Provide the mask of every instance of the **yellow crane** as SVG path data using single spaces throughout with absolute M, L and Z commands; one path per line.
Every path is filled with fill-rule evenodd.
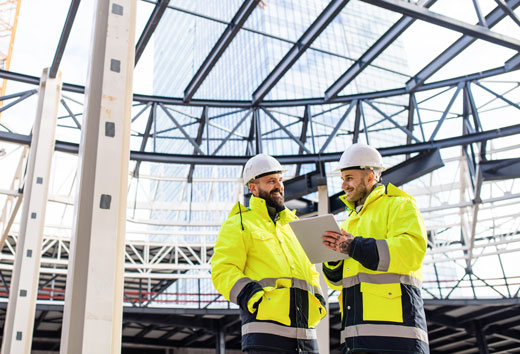
M 13 49 L 20 8 L 21 0 L 6 0 L 2 1 L 0 0 L 0 69 L 5 70 L 9 70 Z M 7 80 L 6 78 L 1 81 L 0 92 L 0 97 L 6 96 L 5 95 Z M 0 108 L 4 104 L 2 99 L 0 102 Z

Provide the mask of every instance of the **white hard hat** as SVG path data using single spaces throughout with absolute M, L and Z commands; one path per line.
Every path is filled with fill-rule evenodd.
M 370 146 L 363 143 L 355 143 L 350 146 L 345 150 L 340 159 L 339 164 L 336 171 L 340 171 L 344 169 L 351 168 L 356 168 L 356 167 L 364 169 L 367 168 L 373 170 L 383 171 L 387 168 L 384 167 L 381 154 L 374 148 Z
M 250 181 L 262 175 L 265 175 L 271 173 L 281 173 L 286 171 L 276 159 L 268 155 L 264 154 L 258 154 L 247 161 L 244 167 L 243 174 L 243 178 L 245 186 L 247 187 Z

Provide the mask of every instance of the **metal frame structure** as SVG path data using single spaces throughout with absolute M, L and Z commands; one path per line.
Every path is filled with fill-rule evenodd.
M 516 184 L 520 176 L 517 138 L 520 134 L 518 93 L 520 82 L 506 76 L 520 70 L 520 41 L 491 30 L 506 18 L 519 25 L 517 10 L 520 0 L 496 0 L 494 9 L 484 16 L 477 1 L 473 1 L 479 23 L 471 24 L 434 12 L 435 0 L 406 1 L 402 0 L 362 1 L 402 15 L 324 91 L 322 97 L 268 100 L 268 93 L 307 51 L 323 51 L 312 44 L 342 10 L 347 12 L 349 1 L 331 1 L 296 41 L 274 38 L 289 43 L 291 48 L 254 91 L 250 100 L 216 100 L 211 97 L 195 98 L 196 93 L 241 30 L 274 37 L 247 27 L 247 21 L 261 1 L 244 1 L 229 22 L 176 7 L 170 0 L 147 1 L 155 6 L 136 45 L 135 62 L 139 60 L 161 20 L 168 11 L 177 11 L 226 25 L 224 30 L 184 90 L 184 97 L 163 97 L 134 93 L 131 131 L 135 149 L 131 151 L 130 185 L 156 180 L 156 186 L 178 177 L 148 176 L 140 167 L 149 163 L 184 165 L 186 174 L 178 180 L 185 193 L 200 193 L 197 183 L 232 184 L 237 196 L 243 198 L 241 179 L 203 179 L 194 174 L 196 169 L 214 166 L 240 166 L 252 155 L 265 150 L 271 142 L 282 141 L 291 153 L 275 153 L 281 163 L 292 167 L 291 178 L 286 184 L 287 201 L 298 206 L 302 215 L 317 214 L 318 204 L 313 195 L 324 178 L 332 186 L 337 175 L 328 171 L 343 152 L 331 143 L 336 139 L 355 142 L 368 141 L 375 135 L 391 132 L 396 138 L 378 147 L 384 157 L 395 163 L 382 178 L 397 185 L 405 184 L 405 189 L 417 198 L 429 232 L 429 250 L 424 264 L 435 272 L 424 281 L 424 295 L 432 300 L 428 318 L 434 325 L 430 335 L 448 348 L 449 337 L 465 336 L 452 331 L 462 329 L 475 336 L 481 349 L 499 342 L 496 332 L 518 342 L 518 329 L 510 324 L 494 325 L 469 314 L 467 324 L 445 314 L 470 311 L 449 307 L 454 298 L 465 297 L 481 300 L 492 295 L 504 301 L 517 301 L 520 294 L 519 277 L 509 275 L 503 259 L 507 254 L 520 252 L 517 203 L 520 196 Z M 218 211 L 231 209 L 231 203 L 158 202 L 152 194 L 147 200 L 137 198 L 137 187 L 134 201 L 129 192 L 125 262 L 125 304 L 133 308 L 146 308 L 150 315 L 154 306 L 221 310 L 234 315 L 232 306 L 218 294 L 203 292 L 182 294 L 170 292 L 178 279 L 208 279 L 209 265 L 219 221 L 197 222 L 162 219 L 150 220 L 137 216 L 142 211 L 165 210 Z M 345 88 L 369 68 L 375 67 L 377 58 L 417 21 L 423 21 L 458 32 L 462 35 L 402 86 L 387 90 L 342 94 Z M 20 147 L 18 167 L 9 190 L 0 190 L 5 205 L 1 215 L 2 235 L 0 271 L 0 290 L 7 297 L 20 225 L 16 218 L 23 195 L 24 168 L 31 137 L 2 126 L 0 140 Z M 70 245 L 70 225 L 49 225 L 45 226 L 40 273 L 40 301 L 61 302 L 63 298 Z M 432 81 L 432 76 L 471 45 L 484 40 L 516 51 L 503 65 L 458 77 Z M 64 83 L 58 131 L 77 133 L 82 125 L 81 95 L 86 91 L 82 86 Z M 0 70 L 0 78 L 27 84 L 27 89 L 0 98 L 4 103 L 0 112 L 25 104 L 37 93 L 38 77 Z M 72 0 L 50 71 L 51 78 L 59 68 L 80 2 Z M 49 202 L 70 209 L 74 203 L 72 192 L 75 179 L 73 174 L 67 182 L 70 187 L 68 193 L 50 193 Z M 474 264 L 491 256 L 501 270 L 494 276 L 479 274 Z M 185 141 L 188 148 L 182 153 L 163 152 L 157 143 L 159 139 Z M 511 117 L 506 125 L 489 127 L 482 117 L 504 109 Z M 73 141 L 56 141 L 55 154 L 78 154 L 79 144 Z M 446 172 L 445 165 L 458 180 L 436 183 L 433 178 Z M 138 235 L 171 235 L 167 241 L 141 241 Z M 222 147 L 240 142 L 244 148 L 231 155 L 222 153 Z M 339 213 L 338 192 L 329 196 L 330 212 Z M 447 263 L 459 276 L 447 279 L 440 270 Z M 176 344 L 198 342 L 196 331 Z M 157 130 L 159 116 L 169 122 L 169 128 Z M 144 327 L 137 337 L 143 339 L 156 328 Z M 509 137 L 509 145 L 496 147 L 493 141 Z M 183 331 L 165 326 L 164 337 Z M 445 237 L 447 229 L 458 230 L 459 238 Z M 204 346 L 213 347 L 223 341 L 208 338 Z M 225 322 L 217 326 L 236 326 L 235 318 Z M 224 344 L 233 348 L 238 342 L 235 337 Z M 40 312 L 40 322 L 46 322 L 47 310 Z M 458 198 L 442 197 L 455 189 Z M 194 235 L 202 235 L 197 241 L 184 241 Z M 454 125 L 463 133 L 449 134 Z M 508 212 L 496 216 L 494 209 Z M 420 185 L 429 176 L 432 183 Z

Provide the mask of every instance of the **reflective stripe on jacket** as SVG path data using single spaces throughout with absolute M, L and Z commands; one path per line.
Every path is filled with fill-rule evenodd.
M 241 306 L 242 328 L 242 349 L 254 348 L 266 350 L 277 347 L 289 350 L 299 347 L 310 351 L 317 350 L 315 327 L 326 314 L 323 297 L 319 282 L 319 274 L 310 262 L 287 222 L 297 219 L 296 215 L 287 208 L 280 212 L 276 225 L 269 215 L 264 199 L 251 196 L 249 210 L 238 203 L 220 228 L 211 262 L 213 285 L 225 298 Z
M 346 195 L 340 197 L 345 203 L 350 214 L 341 227 L 355 236 L 350 251 L 351 258 L 338 262 L 325 263 L 323 268 L 326 280 L 331 287 L 341 291 L 339 299 L 342 323 L 340 338 L 344 352 L 359 351 L 367 351 L 399 353 L 429 353 L 426 322 L 421 295 L 422 277 L 422 263 L 426 250 L 426 233 L 422 218 L 413 198 L 392 184 L 375 186 L 359 213 L 355 211 L 355 206 L 346 200 Z

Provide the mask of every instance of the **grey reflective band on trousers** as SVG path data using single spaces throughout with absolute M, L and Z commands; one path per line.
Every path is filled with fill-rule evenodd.
M 317 339 L 317 334 L 314 328 L 310 329 L 304 328 L 289 327 L 272 323 L 262 322 L 250 322 L 242 326 L 242 335 L 257 333 L 269 334 L 281 336 L 289 338 L 302 339 L 308 340 Z
M 348 288 L 359 284 L 362 282 L 376 284 L 384 284 L 399 283 L 414 286 L 421 290 L 422 286 L 422 281 L 412 276 L 408 275 L 393 273 L 370 274 L 368 273 L 358 273 L 357 275 L 349 277 L 343 278 L 342 285 L 343 283 L 343 288 Z
M 378 266 L 376 270 L 379 271 L 387 271 L 389 267 L 390 263 L 390 257 L 389 248 L 386 240 L 380 239 L 376 239 L 376 245 L 379 256 L 379 262 Z
M 236 304 L 238 304 L 238 296 L 242 290 L 248 283 L 252 282 L 253 281 L 249 278 L 245 277 L 238 280 L 231 289 L 229 297 L 230 297 L 230 301 Z
M 428 336 L 426 332 L 419 328 L 400 325 L 387 325 L 365 324 L 350 326 L 341 331 L 340 338 L 340 342 L 344 343 L 347 338 L 362 336 L 393 337 L 406 338 L 420 340 L 428 344 Z

